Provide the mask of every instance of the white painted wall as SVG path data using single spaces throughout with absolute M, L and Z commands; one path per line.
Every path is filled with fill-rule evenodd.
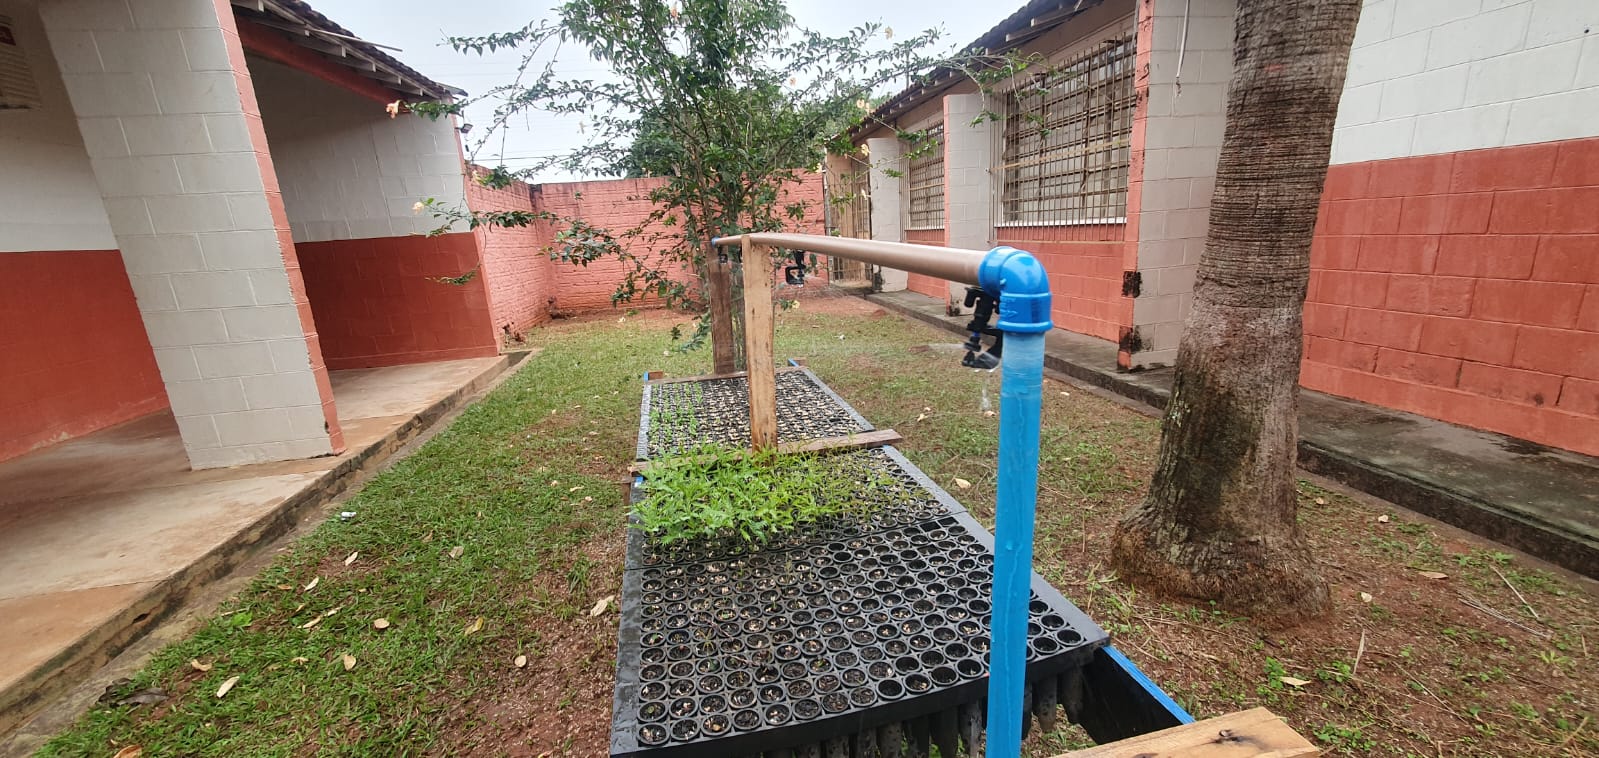
M 904 206 L 904 194 L 902 190 L 907 163 L 903 155 L 903 144 L 895 137 L 872 137 L 866 141 L 867 157 L 870 163 L 869 186 L 871 197 L 871 229 L 873 240 L 903 242 Z M 881 268 L 882 292 L 903 291 L 908 287 L 908 274 L 901 270 Z
M 1226 90 L 1231 76 L 1235 0 L 1154 0 L 1154 6 L 1141 206 L 1139 210 L 1139 248 L 1137 268 L 1141 276 L 1140 296 L 1134 300 L 1134 321 L 1145 349 L 1131 355 L 1131 368 L 1174 364 L 1183 326 L 1191 309 L 1193 284 L 1206 235 L 1216 167 L 1225 127 Z
M 945 147 L 945 192 L 947 243 L 948 247 L 983 250 L 993 247 L 994 239 L 993 207 L 994 189 L 993 168 L 998 161 L 995 148 L 999 141 L 1000 123 L 990 119 L 978 119 L 985 112 L 986 100 L 984 94 L 950 94 L 943 98 Z M 952 313 L 971 313 L 964 305 L 966 284 L 950 282 L 946 301 Z
M 432 196 L 448 207 L 465 207 L 465 177 L 454 125 L 450 119 L 432 121 L 410 114 L 390 119 L 381 104 L 307 74 L 252 56 L 248 60 L 295 242 L 376 238 L 425 233 L 437 227 L 440 221 L 428 213 L 414 213 L 414 203 Z
M 12 18 L 18 43 L 22 48 L 39 89 L 42 107 L 35 110 L 0 110 L 0 223 L 0 252 L 115 249 L 116 244 L 74 114 L 34 3 L 0 0 L 0 14 Z M 121 139 L 120 131 L 106 138 Z
M 1336 164 L 1534 143 L 1599 135 L 1599 0 L 1366 0 L 1357 31 L 1333 142 L 1332 162 Z
M 272 164 L 251 138 L 249 124 L 254 117 L 230 62 L 229 45 L 237 46 L 227 5 L 205 0 L 54 0 L 42 6 L 42 17 L 88 153 L 99 195 L 103 200 L 192 466 L 200 469 L 333 453 L 329 425 L 337 422 L 326 410 L 307 338 L 311 324 L 302 322 L 285 263 L 286 248 L 265 189 Z

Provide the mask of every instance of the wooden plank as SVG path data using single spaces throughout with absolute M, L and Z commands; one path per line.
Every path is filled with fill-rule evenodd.
M 754 244 L 747 235 L 743 240 L 743 273 L 744 295 L 745 359 L 748 376 L 751 447 L 756 450 L 766 449 L 777 445 L 774 351 L 774 317 L 772 301 L 772 272 L 768 247 Z
M 730 264 L 721 262 L 719 251 L 709 250 L 707 261 L 711 323 L 711 332 L 714 372 L 718 374 L 732 373 L 736 368 L 736 355 L 732 308 L 733 303 Z
M 1266 708 L 1255 708 L 1065 754 L 1056 758 L 1152 758 L 1181 756 L 1185 758 L 1249 758 L 1253 757 L 1294 758 L 1319 755 L 1319 750 Z
M 894 444 L 902 441 L 903 437 L 892 429 L 884 429 L 844 436 L 779 444 L 776 451 L 781 454 L 814 453 L 829 453 Z M 668 458 L 636 462 L 628 466 L 631 474 L 646 474 L 653 469 L 685 463 L 700 462 L 716 459 L 711 454 Z
M 649 383 L 655 385 L 735 378 L 741 378 L 747 376 L 747 371 L 735 371 L 726 373 L 716 373 L 684 377 L 649 379 Z M 803 371 L 803 367 L 786 366 L 776 369 L 775 373 L 780 374 Z M 652 374 L 660 373 L 664 376 L 664 372 L 651 372 Z

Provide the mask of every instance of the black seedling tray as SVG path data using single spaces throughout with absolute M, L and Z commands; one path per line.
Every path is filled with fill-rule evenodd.
M 699 446 L 712 443 L 743 447 L 749 444 L 748 383 L 744 377 L 691 381 L 645 382 L 636 455 L 637 461 L 686 453 Z M 873 426 L 807 369 L 781 372 L 775 377 L 779 442 L 789 442 L 840 436 L 872 430 Z
M 979 739 L 987 683 L 993 538 L 961 505 L 892 447 L 845 453 L 895 481 L 891 502 L 880 503 L 872 518 L 811 524 L 756 550 L 732 541 L 657 548 L 639 530 L 629 529 L 612 731 L 611 756 L 686 756 L 728 758 L 823 744 L 838 746 L 873 743 L 939 744 L 953 758 L 960 739 Z M 1058 702 L 1072 715 L 1081 699 L 1081 669 L 1107 641 L 1106 633 L 1036 574 L 1032 578 L 1027 675 L 1033 710 L 1052 720 Z M 812 398 L 827 397 L 863 430 L 871 427 L 808 371 L 781 375 L 806 378 Z M 835 436 L 826 423 L 790 427 L 796 438 Z M 645 454 L 652 389 L 648 385 L 639 441 Z

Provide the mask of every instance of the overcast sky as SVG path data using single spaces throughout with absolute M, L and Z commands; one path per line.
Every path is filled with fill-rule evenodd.
M 513 52 L 490 56 L 462 55 L 441 44 L 446 37 L 476 35 L 518 29 L 533 19 L 551 17 L 557 0 L 510 1 L 497 0 L 311 0 L 315 8 L 366 40 L 403 49 L 395 57 L 432 79 L 462 88 L 475 95 L 511 79 L 518 56 Z M 882 22 L 894 30 L 897 37 L 940 26 L 946 33 L 940 44 L 968 44 L 1021 6 L 1024 0 L 1000 0 L 996 2 L 951 2 L 947 0 L 880 0 L 871 4 L 854 0 L 790 0 L 789 9 L 801 26 L 836 36 L 864 22 Z M 508 166 L 523 166 L 540 156 L 562 153 L 583 143 L 577 119 L 535 113 L 504 132 L 503 157 Z M 594 78 L 604 70 L 583 51 L 568 47 L 557 64 L 561 73 Z M 498 134 L 479 154 L 479 162 L 491 163 L 502 153 Z M 490 122 L 491 104 L 467 113 L 467 121 L 481 127 Z M 535 180 L 554 181 L 575 178 L 553 173 Z M 480 136 L 481 128 L 466 139 L 469 152 Z M 872 15 L 860 15 L 866 6 Z

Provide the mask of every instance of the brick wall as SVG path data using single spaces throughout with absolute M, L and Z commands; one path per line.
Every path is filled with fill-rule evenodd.
M 1133 299 L 1122 295 L 1125 244 L 1123 224 L 1089 226 L 996 227 L 997 244 L 1029 251 L 1039 259 L 1049 274 L 1052 294 L 1052 318 L 1055 327 L 1112 341 L 1119 339 L 1121 328 L 1132 324 Z
M 0 377 L 0 461 L 46 446 L 166 408 L 168 399 L 119 254 L 116 250 L 0 253 Z
M 544 249 L 546 233 L 536 225 L 517 229 L 481 227 L 475 233 L 480 252 L 494 328 L 503 340 L 506 333 L 518 334 L 549 319 L 554 294 L 555 270 Z M 534 211 L 531 187 L 518 181 L 503 189 L 492 189 L 469 181 L 466 200 L 474 211 Z
M 1306 351 L 1302 382 L 1307 387 L 1590 454 L 1599 452 L 1599 265 L 1599 138 L 1338 165 L 1330 169 L 1312 259 L 1312 278 L 1305 311 Z
M 947 301 L 949 294 L 947 280 L 916 273 L 907 273 L 907 289 L 935 298 L 941 301 Z M 909 243 L 946 246 L 946 235 L 944 229 L 918 229 L 904 231 L 905 241 Z
M 478 243 L 473 233 L 457 233 L 435 237 L 417 236 L 299 243 L 297 247 L 312 311 L 319 327 L 322 352 L 330 369 L 359 368 L 496 355 L 499 347 L 491 320 L 485 277 L 478 274 L 461 286 L 436 280 L 457 277 L 479 268 Z

